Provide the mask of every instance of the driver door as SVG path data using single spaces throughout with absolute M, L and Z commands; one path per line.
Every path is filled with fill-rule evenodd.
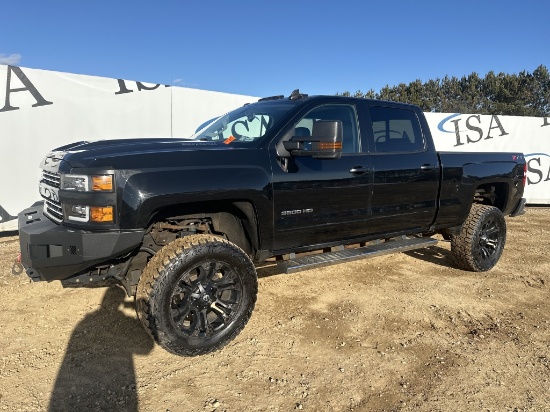
M 304 247 L 329 243 L 364 236 L 368 231 L 367 223 L 370 212 L 370 193 L 372 185 L 372 176 L 369 156 L 362 152 L 357 110 L 354 104 L 328 104 L 315 107 L 304 116 L 294 123 L 294 135 L 304 136 L 311 132 L 314 122 L 321 120 L 333 121 L 338 120 L 343 124 L 343 153 L 339 159 L 318 159 L 306 156 L 290 156 L 287 167 L 283 167 L 274 150 L 271 157 L 273 176 L 274 208 L 274 250 L 297 249 Z

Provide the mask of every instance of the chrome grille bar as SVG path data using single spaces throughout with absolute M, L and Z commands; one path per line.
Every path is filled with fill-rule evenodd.
M 52 220 L 60 224 L 63 220 L 63 214 L 62 205 L 57 201 L 51 198 L 47 198 L 43 196 L 44 200 L 44 214 Z M 41 182 L 56 189 L 60 189 L 60 174 L 47 171 L 43 169 L 42 174 Z
M 60 224 L 63 220 L 63 215 L 62 208 L 61 204 L 52 201 L 45 198 L 44 203 L 44 214 L 50 218 Z
M 49 185 L 52 186 L 56 188 L 60 188 L 60 176 L 59 174 L 46 171 L 42 171 L 42 181 L 43 181 Z

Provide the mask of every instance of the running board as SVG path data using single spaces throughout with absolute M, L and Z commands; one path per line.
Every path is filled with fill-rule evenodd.
M 304 270 L 341 263 L 348 262 L 364 258 L 378 256 L 428 247 L 433 246 L 438 243 L 436 239 L 426 237 L 426 238 L 415 237 L 407 238 L 405 237 L 353 249 L 346 249 L 318 254 L 298 257 L 291 256 L 288 260 L 279 261 L 278 265 L 281 271 L 287 273 L 292 273 Z

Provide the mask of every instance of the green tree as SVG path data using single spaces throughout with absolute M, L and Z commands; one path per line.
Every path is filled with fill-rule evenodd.
M 517 74 L 511 74 L 488 72 L 482 79 L 476 71 L 459 78 L 446 76 L 441 79 L 433 79 L 423 82 L 418 79 L 408 84 L 401 83 L 396 86 L 385 86 L 376 93 L 372 88 L 366 94 L 359 90 L 352 96 L 366 98 L 386 100 L 415 104 L 421 107 L 423 111 L 434 112 L 450 112 L 503 115 L 530 116 L 545 117 L 550 116 L 550 73 L 544 65 L 540 65 L 533 73 L 523 71 Z M 345 91 L 342 95 L 351 96 L 351 92 Z

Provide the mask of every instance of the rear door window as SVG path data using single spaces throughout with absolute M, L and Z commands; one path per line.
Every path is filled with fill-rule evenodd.
M 380 153 L 415 152 L 425 151 L 425 142 L 418 118 L 414 112 L 410 110 L 375 106 L 369 108 L 372 125 L 373 137 L 370 145 L 371 152 Z

